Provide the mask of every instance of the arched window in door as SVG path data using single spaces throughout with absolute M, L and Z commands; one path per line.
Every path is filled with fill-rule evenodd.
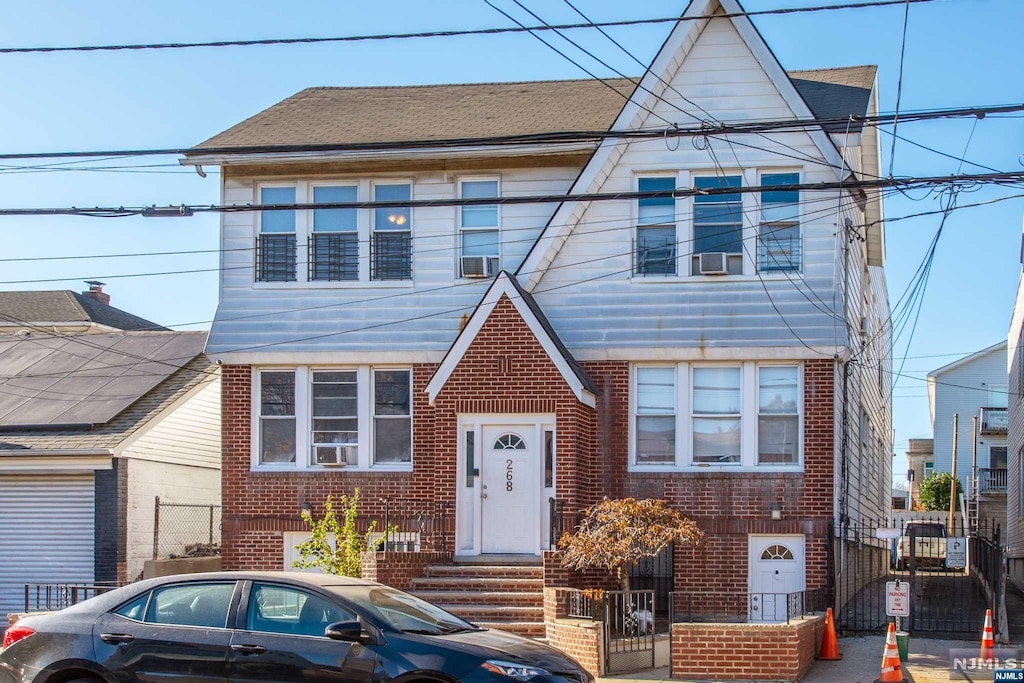
M 773 544 L 765 549 L 762 553 L 760 559 L 763 560 L 793 560 L 794 558 L 792 551 L 784 545 L 778 544 Z
M 523 439 L 517 435 L 512 433 L 506 433 L 498 438 L 495 442 L 493 448 L 496 450 L 526 450 L 526 445 Z

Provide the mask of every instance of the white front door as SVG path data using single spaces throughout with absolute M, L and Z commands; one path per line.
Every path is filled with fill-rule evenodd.
M 787 620 L 787 610 L 793 617 L 803 610 L 802 595 L 793 595 L 805 591 L 804 537 L 800 535 L 776 536 L 750 535 L 749 540 L 749 577 L 750 593 L 749 615 L 751 621 L 781 622 Z
M 543 483 L 540 478 L 540 444 L 536 443 L 536 425 L 490 425 L 482 428 L 481 497 L 481 549 L 483 553 L 534 554 L 538 552 L 540 533 L 540 490 Z

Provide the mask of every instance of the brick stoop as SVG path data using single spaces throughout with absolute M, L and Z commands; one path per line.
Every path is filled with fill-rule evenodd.
M 534 638 L 543 638 L 545 634 L 543 607 L 543 567 L 535 564 L 511 565 L 479 564 L 460 564 L 456 565 L 434 565 L 426 567 L 422 577 L 413 579 L 410 592 L 482 627 L 499 629 Z

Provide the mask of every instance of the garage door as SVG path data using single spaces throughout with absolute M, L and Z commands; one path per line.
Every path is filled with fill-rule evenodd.
M 3 475 L 0 479 L 0 615 L 24 609 L 24 584 L 92 583 L 94 576 L 94 482 L 92 474 L 67 476 L 17 476 Z

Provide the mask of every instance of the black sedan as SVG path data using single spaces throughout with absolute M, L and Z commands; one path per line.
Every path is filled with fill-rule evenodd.
M 499 631 L 482 629 L 414 596 L 377 583 L 337 576 L 271 572 L 224 572 L 159 578 L 132 584 L 52 614 L 25 617 L 7 631 L 0 655 L 0 683 L 119 683 L 131 681 L 190 681 L 206 683 L 252 683 L 300 681 L 363 683 L 426 683 L 519 681 L 592 683 L 593 677 L 571 658 L 541 643 Z

